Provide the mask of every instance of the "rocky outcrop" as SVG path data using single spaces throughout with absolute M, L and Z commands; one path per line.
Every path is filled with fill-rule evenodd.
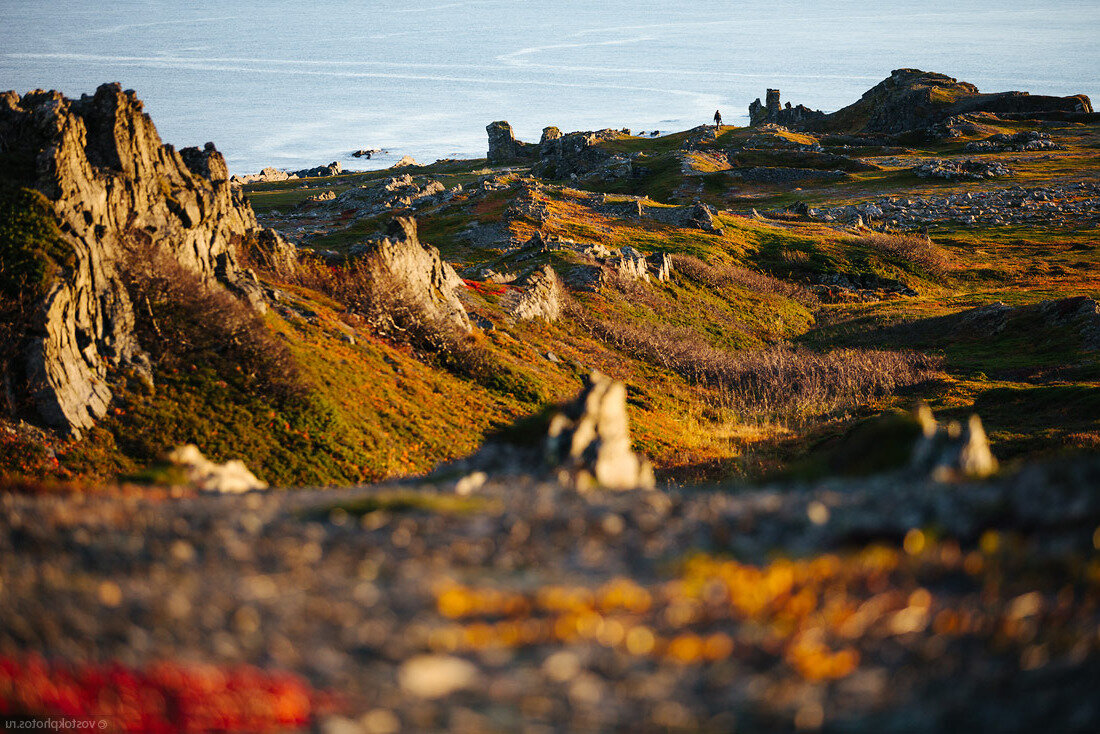
M 611 489 L 651 489 L 655 484 L 652 466 L 647 459 L 632 451 L 626 405 L 626 388 L 624 384 L 594 370 L 577 398 L 551 419 L 546 444 L 546 454 L 549 462 L 557 468 L 559 480 L 582 490 L 600 487 Z
M 487 158 L 490 163 L 503 163 L 514 162 L 521 159 L 531 159 L 538 155 L 538 146 L 518 141 L 515 137 L 511 125 L 506 121 L 495 121 L 486 126 L 488 137 L 488 147 Z
M 509 290 L 502 302 L 505 308 L 517 319 L 526 320 L 544 319 L 549 322 L 554 322 L 560 317 L 562 309 L 563 290 L 562 285 L 551 265 L 544 265 L 524 278 L 514 283 L 523 290 Z
M 650 255 L 647 260 L 654 273 L 654 278 L 659 282 L 666 282 L 671 281 L 671 277 L 674 271 L 673 263 L 669 254 L 665 252 Z
M 338 161 L 334 161 L 327 165 L 321 165 L 316 167 L 295 171 L 292 175 L 299 178 L 316 177 L 326 177 L 338 175 L 343 172 L 342 164 Z
M 49 202 L 73 261 L 52 280 L 26 338 L 26 386 L 42 423 L 77 435 L 105 413 L 112 394 L 109 384 L 113 373 L 123 366 L 148 371 L 133 331 L 134 316 L 124 277 L 135 252 L 170 259 L 199 276 L 210 288 L 222 285 L 257 298 L 258 285 L 238 264 L 235 243 L 257 226 L 250 206 L 230 189 L 225 161 L 212 145 L 179 151 L 163 143 L 134 93 L 108 83 L 75 101 L 58 92 L 34 91 L 21 96 L 13 92 L 0 93 L 0 156 L 6 163 L 0 173 L 3 183 L 40 191 Z
M 271 167 L 266 167 L 256 174 L 237 175 L 231 176 L 230 183 L 235 186 L 252 183 L 263 183 L 284 181 L 298 178 L 298 174 L 293 174 Z
M 522 420 L 511 429 L 502 430 L 470 457 L 438 467 L 438 477 L 461 475 L 454 487 L 458 494 L 477 492 L 488 476 L 503 477 L 533 477 L 555 480 L 563 486 L 583 492 L 596 489 L 652 489 L 655 485 L 653 469 L 647 458 L 632 451 L 624 383 L 594 370 L 588 376 L 580 393 L 572 400 L 559 407 L 549 418 L 539 417 Z
M 980 93 L 977 87 L 942 74 L 914 69 L 897 69 L 889 77 L 863 94 L 860 100 L 832 114 L 804 123 L 805 128 L 844 132 L 894 134 L 927 129 L 955 116 L 982 112 L 1013 115 L 1054 112 L 1092 113 L 1091 101 L 1084 94 L 1062 97 L 1031 95 L 1025 92 Z
M 355 256 L 365 261 L 372 272 L 377 302 L 388 305 L 395 312 L 391 314 L 395 321 L 417 320 L 434 328 L 442 327 L 470 333 L 472 327 L 468 314 L 456 294 L 457 289 L 464 287 L 463 282 L 451 265 L 443 261 L 438 249 L 419 241 L 415 219 L 408 217 L 397 217 L 391 221 L 385 237 L 365 243 L 353 249 Z M 402 328 L 410 328 L 413 324 L 401 323 Z
M 545 128 L 539 147 L 539 160 L 532 170 L 533 174 L 541 177 L 562 179 L 585 176 L 604 168 L 610 173 L 609 166 L 617 169 L 614 177 L 628 176 L 632 174 L 629 158 L 612 152 L 600 146 L 602 142 L 619 138 L 625 135 L 621 130 L 578 131 L 562 135 L 557 128 Z
M 773 123 L 788 126 L 800 126 L 818 121 L 825 117 L 825 113 L 818 110 L 813 110 L 801 104 L 794 107 L 788 102 L 785 107 L 780 107 L 780 89 L 767 89 L 766 94 L 766 103 L 762 105 L 759 98 L 749 105 L 750 126 L 756 126 L 768 123 Z
M 882 197 L 858 204 L 816 209 L 803 213 L 826 222 L 839 221 L 844 222 L 873 221 L 878 225 L 908 229 L 941 222 L 979 223 L 997 225 L 1015 224 L 1048 227 L 1054 222 L 1072 223 L 1087 226 L 1100 222 L 1100 185 L 1086 182 L 1028 188 L 1020 186 L 989 190 L 975 190 L 938 196 L 906 197 Z

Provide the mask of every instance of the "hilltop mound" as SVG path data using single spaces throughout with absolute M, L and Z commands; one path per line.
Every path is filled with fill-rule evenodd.
M 831 114 L 823 115 L 803 107 L 781 109 L 779 105 L 779 90 L 768 90 L 768 105 L 765 111 L 758 99 L 749 107 L 753 125 L 774 122 L 803 129 L 837 133 L 861 133 L 894 134 L 927 128 L 959 115 L 980 112 L 1015 115 L 1043 113 L 1092 113 L 1091 100 L 1083 94 L 1064 97 L 1035 95 L 1019 91 L 981 93 L 975 85 L 938 73 L 906 68 L 892 71 L 890 76 L 864 93 L 858 101 Z
M 115 84 L 104 84 L 93 95 L 70 101 L 57 91 L 33 91 L 21 97 L 13 91 L 0 95 L 0 189 L 7 228 L 2 277 L 5 294 L 20 300 L 21 323 L 11 325 L 15 341 L 7 347 L 5 374 L 15 379 L 30 404 L 10 406 L 17 413 L 35 414 L 49 426 L 78 434 L 106 412 L 112 394 L 111 375 L 128 366 L 151 377 L 148 363 L 133 333 L 134 307 L 125 284 L 129 271 L 141 265 L 167 259 L 211 287 L 227 287 L 259 304 L 259 285 L 238 264 L 233 244 L 258 227 L 250 206 L 230 191 L 226 162 L 213 145 L 179 151 L 163 143 L 135 95 Z

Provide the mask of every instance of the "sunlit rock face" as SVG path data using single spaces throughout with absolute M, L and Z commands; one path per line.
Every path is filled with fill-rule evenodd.
M 72 100 L 55 91 L 34 91 L 21 96 L 12 91 L 0 95 L 0 152 L 4 159 L 0 183 L 38 191 L 49 201 L 65 244 L 73 251 L 72 265 L 59 271 L 38 307 L 26 352 L 26 389 L 33 395 L 35 409 L 44 424 L 78 435 L 105 413 L 112 396 L 109 374 L 125 365 L 149 371 L 133 332 L 133 306 L 125 286 L 126 270 L 165 256 L 198 276 L 210 287 L 228 287 L 260 306 L 258 283 L 237 264 L 235 242 L 258 226 L 250 206 L 229 188 L 227 164 L 212 143 L 179 151 L 163 142 L 133 91 L 123 91 L 118 84 L 104 84 L 92 95 Z

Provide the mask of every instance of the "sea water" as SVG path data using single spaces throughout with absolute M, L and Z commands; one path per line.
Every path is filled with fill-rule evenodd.
M 678 130 L 709 122 L 718 108 L 729 125 L 746 122 L 748 104 L 771 87 L 781 89 L 783 100 L 831 111 L 850 103 L 895 68 L 912 67 L 941 72 L 975 84 L 984 91 L 1022 90 L 1050 94 L 1086 93 L 1099 102 L 1100 4 L 1097 0 L 1019 1 L 952 0 L 795 2 L 791 0 L 427 0 L 228 0 L 191 2 L 152 0 L 0 0 L 0 89 L 58 89 L 71 96 L 92 92 L 101 82 L 117 81 L 137 91 L 165 141 L 180 147 L 214 141 L 236 174 L 271 166 L 294 169 L 339 160 L 350 169 L 388 166 L 404 154 L 426 163 L 439 158 L 484 156 L 487 122 L 508 119 L 521 140 L 538 140 L 543 127 L 556 124 L 562 131 L 629 127 L 635 131 Z M 350 158 L 350 152 L 361 148 L 386 150 L 370 160 Z

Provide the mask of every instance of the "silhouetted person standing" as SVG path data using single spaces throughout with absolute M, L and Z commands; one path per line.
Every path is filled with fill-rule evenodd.
M 716 131 L 721 127 L 722 123 L 722 119 L 720 111 L 716 110 L 714 114 L 714 118 L 716 129 Z

